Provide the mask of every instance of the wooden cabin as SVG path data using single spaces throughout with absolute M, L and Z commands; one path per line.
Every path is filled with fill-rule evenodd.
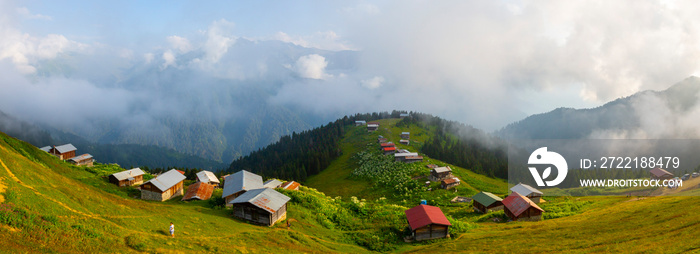
M 658 167 L 651 170 L 650 171 L 650 178 L 653 180 L 663 180 L 672 179 L 674 178 L 674 174 L 667 171 Z
M 406 139 L 402 139 L 398 142 L 401 144 L 408 145 L 410 144 L 410 141 Z
M 184 193 L 184 181 L 186 177 L 174 169 L 170 170 L 156 177 L 141 185 L 141 199 L 147 200 L 164 201 L 168 200 L 173 197 L 183 195 Z
M 262 177 L 256 174 L 249 172 L 245 170 L 241 170 L 225 178 L 224 183 L 224 187 L 222 197 L 224 198 L 227 205 L 225 206 L 230 206 L 230 202 L 237 198 L 239 196 L 247 191 L 255 189 L 259 189 L 264 188 L 263 185 Z
M 247 221 L 257 224 L 272 226 L 277 222 L 286 219 L 287 207 L 287 203 L 290 199 L 289 197 L 274 190 L 269 188 L 264 188 L 247 191 L 229 203 L 232 205 L 234 216 Z
M 406 217 L 414 240 L 418 241 L 449 237 L 449 227 L 451 224 L 447 219 L 443 213 L 438 207 L 421 204 L 405 211 Z
M 181 201 L 202 200 L 207 200 L 211 198 L 215 186 L 209 183 L 205 182 L 200 182 L 198 181 L 188 187 L 186 192 Z
M 405 163 L 410 163 L 419 162 L 423 161 L 423 156 L 408 156 L 403 159 L 404 164 Z
M 372 132 L 378 130 L 379 126 L 379 123 L 375 122 L 369 122 L 371 123 L 367 123 L 366 127 L 367 127 L 368 132 Z
M 406 157 L 410 157 L 419 156 L 418 153 L 404 152 L 403 150 L 399 150 L 398 152 L 394 154 L 395 161 L 405 161 Z
M 213 172 L 207 171 L 201 171 L 196 174 L 197 180 L 198 182 L 202 182 L 211 184 L 212 185 L 216 188 L 220 185 L 220 181 L 219 180 Z
M 503 199 L 489 192 L 480 192 L 472 197 L 473 201 L 473 207 L 475 212 L 486 213 L 492 211 L 503 210 L 503 202 L 502 204 Z
M 432 169 L 439 167 L 435 164 L 429 164 L 424 167 L 426 167 Z
M 55 146 L 49 149 L 49 153 L 57 157 L 61 160 L 66 160 L 75 157 L 77 148 L 76 148 L 71 144 L 66 144 L 59 146 Z
M 450 178 L 441 181 L 441 185 L 440 188 L 445 189 L 450 189 L 455 187 L 461 184 L 461 181 L 457 178 Z
M 430 181 L 436 182 L 448 179 L 453 177 L 451 169 L 448 165 L 447 167 L 439 167 L 431 169 L 429 177 L 428 177 Z
M 271 188 L 273 189 L 280 188 L 280 187 L 283 183 L 283 182 L 277 179 L 269 179 L 269 180 L 264 182 L 263 185 L 264 188 Z
M 541 208 L 534 202 L 528 198 L 516 192 L 512 192 L 509 196 L 502 200 L 504 207 L 504 211 L 507 216 L 513 221 L 537 221 L 541 220 L 541 215 L 545 211 Z
M 402 132 L 400 135 L 401 139 L 410 139 L 410 132 Z
M 408 117 L 410 115 L 407 113 L 400 113 L 399 117 L 402 118 Z
M 384 138 L 378 138 L 378 143 L 384 143 L 388 141 L 388 139 Z
M 300 183 L 293 181 L 288 181 L 290 182 L 286 182 L 279 187 L 286 190 L 298 190 L 300 186 Z
M 530 186 L 530 185 L 519 183 L 520 184 L 516 185 L 510 189 L 512 192 L 516 192 L 522 195 L 527 197 L 531 200 L 536 203 L 540 203 L 541 198 L 543 194 L 542 192 L 537 189 Z
M 356 120 L 355 122 L 355 126 L 361 126 L 366 124 L 366 121 L 362 120 Z
M 385 147 L 381 149 L 383 150 L 382 151 L 384 155 L 390 155 L 396 153 L 396 147 Z
M 380 143 L 380 147 L 382 148 L 387 147 L 393 147 L 396 145 L 392 142 L 387 142 L 383 143 Z
M 79 166 L 83 166 L 92 167 L 95 160 L 94 159 L 92 155 L 88 154 L 84 154 L 79 156 L 73 157 L 67 160 L 69 162 L 74 165 Z
M 145 173 L 139 168 L 134 168 L 132 169 L 116 173 L 109 176 L 109 182 L 114 184 L 120 187 L 136 185 L 139 185 L 143 183 L 143 176 Z

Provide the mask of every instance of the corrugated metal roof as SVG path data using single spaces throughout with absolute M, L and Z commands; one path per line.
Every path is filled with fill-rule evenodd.
M 380 146 L 383 147 L 393 146 L 396 145 L 392 142 L 387 142 L 385 143 L 381 143 Z
M 473 200 L 487 207 L 494 203 L 498 201 L 502 201 L 503 199 L 489 192 L 479 192 L 472 197 Z
M 220 182 L 213 172 L 207 171 L 201 171 L 196 174 L 196 175 L 199 181 L 199 182 L 203 182 L 208 183 L 210 182 L 219 184 Z
M 60 153 L 64 153 L 77 150 L 72 144 L 67 144 L 63 145 L 55 147 L 56 150 Z
M 526 184 L 518 183 L 520 184 L 516 185 L 510 189 L 511 191 L 516 192 L 520 194 L 525 196 L 529 196 L 530 194 L 535 193 L 542 195 L 543 193 L 540 191 Z
M 405 135 L 403 134 L 407 135 L 410 135 L 410 132 L 403 132 L 400 134 Z
M 301 185 L 300 184 L 300 183 L 294 181 L 290 181 L 288 182 L 284 182 L 286 183 L 282 184 L 280 188 L 288 190 L 294 190 Z
M 147 183 L 151 183 L 160 190 L 164 191 L 185 180 L 186 178 L 185 176 L 174 169 L 170 170 L 147 182 Z
M 543 212 L 545 211 L 527 197 L 522 195 L 517 192 L 512 192 L 509 196 L 502 200 L 505 207 L 507 209 L 516 217 L 520 216 L 523 212 L 527 210 L 528 208 L 533 207 Z
M 398 153 L 394 154 L 395 158 L 398 157 L 403 157 L 418 156 L 418 153 L 405 152 L 407 153 L 401 152 L 403 153 Z
M 432 169 L 434 172 L 438 173 L 451 172 L 451 168 L 449 166 L 447 167 L 439 167 Z
M 447 184 L 452 184 L 454 183 L 459 182 L 461 181 L 457 178 L 450 178 L 448 179 L 442 180 L 442 183 Z
M 263 187 L 266 188 L 277 188 L 283 184 L 283 182 L 277 179 L 271 179 L 263 183 Z
M 112 174 L 116 179 L 120 181 L 125 180 L 131 177 L 134 177 L 139 176 L 145 174 L 140 168 L 132 168 L 134 169 L 127 170 L 120 172 Z
M 422 160 L 423 158 L 423 156 L 406 156 L 405 159 L 408 160 Z
M 90 159 L 94 157 L 93 156 L 89 154 L 81 154 L 83 155 L 76 156 L 72 158 L 68 159 L 77 162 L 84 160 Z
M 287 203 L 291 199 L 283 194 L 278 192 L 273 189 L 267 188 L 260 189 L 250 190 L 235 199 L 230 202 L 230 204 L 243 203 L 250 203 L 270 213 L 274 213 Z
M 203 200 L 207 200 L 210 199 L 214 189 L 214 186 L 208 183 L 204 182 L 196 182 L 188 187 L 187 191 L 183 198 L 180 200 L 185 201 L 195 199 Z
M 263 188 L 263 184 L 262 177 L 256 174 L 249 172 L 245 170 L 241 170 L 225 178 L 224 188 L 222 197 L 226 197 L 234 194 L 241 191 L 246 190 L 258 189 Z
M 673 176 L 673 174 L 663 169 L 657 167 L 651 170 L 650 169 L 650 173 L 656 176 L 657 177 L 663 177 L 664 175 L 668 175 Z
M 377 127 L 380 125 L 378 124 L 367 124 L 367 127 Z
M 384 147 L 383 150 L 386 151 L 395 151 L 396 149 L 396 147 Z
M 430 224 L 437 224 L 442 225 L 451 226 L 451 224 L 447 219 L 443 213 L 440 208 L 434 206 L 424 205 L 419 205 L 405 211 L 406 216 L 409 224 L 412 230 L 423 227 Z
M 363 124 L 367 122 L 363 120 L 356 120 L 355 123 L 363 123 Z
M 41 150 L 47 152 L 49 152 L 51 148 L 51 146 L 47 146 L 39 148 Z

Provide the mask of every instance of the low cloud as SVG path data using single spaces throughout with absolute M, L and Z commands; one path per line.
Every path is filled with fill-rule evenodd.
M 364 87 L 371 89 L 376 89 L 382 86 L 385 80 L 383 77 L 382 77 L 377 76 L 370 79 L 360 81 Z
M 332 77 L 331 75 L 324 73 L 328 63 L 323 56 L 316 54 L 311 54 L 304 56 L 300 57 L 295 63 L 294 68 L 299 76 L 303 78 L 316 79 L 326 79 Z

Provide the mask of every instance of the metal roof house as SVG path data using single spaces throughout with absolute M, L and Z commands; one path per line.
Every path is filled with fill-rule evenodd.
M 263 188 L 263 184 L 262 177 L 256 174 L 249 172 L 245 170 L 241 170 L 225 178 L 223 192 L 222 196 L 226 201 L 227 206 L 229 206 L 229 203 L 239 196 L 247 191 L 257 189 Z
M 394 154 L 395 161 L 404 161 L 406 157 L 419 156 L 418 153 L 414 153 L 408 152 L 399 151 L 399 152 Z
M 114 184 L 120 187 L 127 186 L 138 185 L 143 183 L 143 176 L 145 173 L 139 168 L 134 168 L 132 169 L 123 171 L 113 174 L 109 176 L 109 182 Z
M 410 137 L 410 132 L 402 132 L 400 135 L 401 138 L 404 139 L 409 139 Z
M 369 122 L 371 123 L 367 123 L 366 127 L 369 132 L 376 131 L 379 127 L 379 123 L 373 122 Z
M 66 145 L 56 146 L 50 148 L 49 153 L 57 157 L 62 160 L 66 160 L 75 157 L 75 152 L 77 149 L 71 144 L 64 144 Z
M 269 180 L 264 182 L 263 185 L 264 188 L 270 188 L 275 189 L 280 187 L 283 183 L 283 182 L 277 179 L 271 179 Z
M 141 185 L 141 198 L 145 200 L 150 200 L 165 201 L 175 196 L 184 195 L 184 181 L 186 177 L 174 169 L 172 169 Z
M 270 188 L 263 188 L 248 191 L 242 194 L 227 204 L 232 205 L 234 216 L 255 223 L 270 226 L 274 225 L 277 222 L 286 218 L 287 207 L 287 203 L 290 199 L 289 197 Z
M 417 241 L 449 237 L 449 227 L 451 224 L 447 219 L 439 207 L 424 205 L 422 204 L 405 211 L 406 217 L 410 228 L 412 232 L 412 238 Z
M 449 189 L 457 186 L 461 184 L 461 182 L 458 178 L 454 177 L 456 178 L 449 178 L 441 181 L 441 186 L 439 186 L 443 189 Z
M 88 154 L 84 154 L 79 156 L 73 157 L 67 160 L 69 162 L 75 165 L 79 166 L 83 166 L 92 167 L 95 160 L 94 159 L 92 155 Z
M 516 192 L 520 194 L 527 197 L 531 200 L 536 203 L 540 203 L 540 200 L 543 194 L 542 192 L 530 186 L 530 185 L 519 183 L 520 184 L 516 185 L 510 189 L 512 192 Z
M 38 149 L 48 153 L 51 149 L 53 147 L 49 146 L 45 146 Z
M 512 192 L 509 196 L 502 200 L 504 207 L 504 212 L 511 220 L 516 221 L 537 221 L 541 220 L 541 216 L 544 210 L 527 197 L 522 195 L 517 192 Z
M 670 173 L 670 172 L 663 169 L 657 167 L 651 170 L 650 171 L 650 178 L 653 179 L 663 180 L 666 179 L 670 179 L 674 178 L 674 174 Z
M 410 115 L 407 113 L 400 113 L 399 117 L 402 118 L 408 117 Z
M 482 213 L 486 213 L 492 211 L 503 210 L 503 205 L 502 201 L 503 199 L 489 192 L 479 192 L 472 197 L 474 210 L 476 212 Z
M 181 201 L 200 200 L 207 200 L 211 198 L 215 186 L 209 183 L 205 182 L 198 181 L 188 187 L 187 191 L 181 200 Z
M 362 120 L 356 120 L 355 122 L 355 126 L 361 126 L 366 124 L 366 121 Z
M 220 183 L 219 179 L 216 176 L 213 172 L 207 171 L 201 171 L 196 174 L 197 180 L 199 182 L 209 183 L 215 187 L 217 187 Z
M 448 166 L 444 167 L 438 167 L 431 169 L 429 177 L 428 177 L 430 181 L 432 181 L 436 182 L 448 179 L 453 177 L 451 168 Z
M 286 182 L 279 187 L 286 190 L 298 190 L 300 186 L 300 183 L 293 181 L 288 181 L 290 182 Z
M 383 147 L 382 150 L 384 155 L 388 155 L 393 154 L 396 152 L 396 147 Z
M 398 142 L 405 145 L 409 145 L 410 143 L 411 142 L 407 139 L 402 139 Z

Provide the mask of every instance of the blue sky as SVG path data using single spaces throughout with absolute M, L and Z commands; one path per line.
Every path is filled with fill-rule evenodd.
M 187 1 L 0 1 L 0 64 L 15 67 L 5 70 L 37 86 L 37 76 L 51 61 L 65 63 L 70 55 L 73 71 L 67 74 L 53 68 L 49 78 L 70 78 L 60 83 L 69 87 L 86 80 L 97 90 L 112 86 L 103 81 L 129 75 L 125 71 L 149 64 L 157 74 L 170 68 L 193 71 L 198 75 L 235 80 L 247 80 L 273 77 L 282 85 L 270 101 L 296 106 L 328 115 L 396 109 L 417 110 L 493 130 L 532 114 L 545 112 L 558 107 L 590 108 L 644 90 L 662 90 L 699 71 L 700 62 L 700 23 L 696 17 L 700 8 L 691 1 L 618 1 L 513 1 L 214 1 L 201 2 Z M 279 41 L 310 49 L 328 50 L 291 59 L 270 59 L 291 54 L 279 48 L 260 48 L 250 52 L 238 52 L 241 39 L 259 42 Z M 352 67 L 335 68 L 338 60 L 330 52 L 349 49 L 356 52 L 357 60 Z M 308 103 L 305 96 L 329 98 L 325 103 Z M 39 101 L 45 97 L 37 96 L 23 101 Z M 6 102 L 4 108 L 21 108 Z M 10 88 L 10 84 L 0 83 L 3 88 Z

